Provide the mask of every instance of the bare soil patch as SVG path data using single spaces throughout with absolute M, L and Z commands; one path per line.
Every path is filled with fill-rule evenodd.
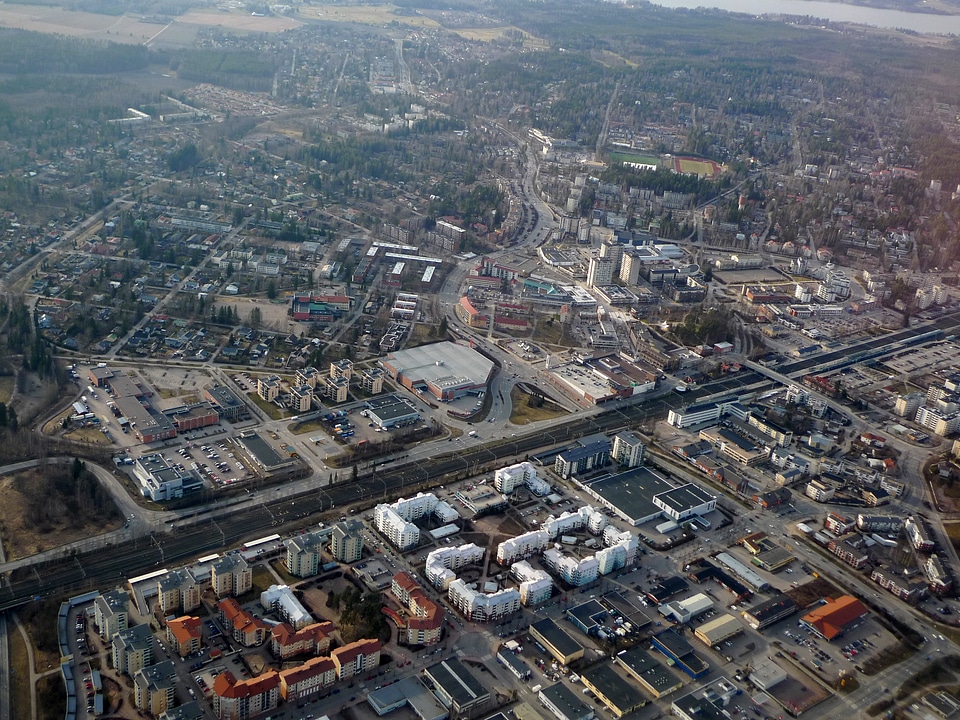
M 0 509 L 0 535 L 9 561 L 113 530 L 122 525 L 122 520 L 112 500 L 91 474 L 74 481 L 71 466 L 51 465 L 0 477 L 0 497 L 4 497 Z

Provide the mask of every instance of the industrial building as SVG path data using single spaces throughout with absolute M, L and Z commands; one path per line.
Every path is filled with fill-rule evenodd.
M 529 628 L 531 636 L 542 644 L 558 663 L 565 666 L 584 656 L 585 648 L 557 625 L 555 621 L 549 618 L 533 623 Z
M 646 705 L 647 699 L 635 686 L 617 673 L 613 663 L 601 663 L 581 673 L 581 681 L 585 687 L 590 689 L 606 706 L 616 718 L 620 718 Z
M 628 650 L 620 651 L 616 657 L 616 661 L 634 678 L 638 681 L 645 690 L 658 699 L 678 690 L 682 687 L 682 680 L 657 661 L 644 649 L 639 644 Z
M 475 710 L 487 705 L 491 698 L 490 694 L 470 671 L 457 658 L 450 658 L 422 670 L 424 679 L 442 704 L 460 717 L 468 716 Z
M 574 478 L 574 482 L 582 489 L 632 525 L 638 526 L 655 519 L 663 517 L 680 521 L 715 510 L 717 496 L 691 483 L 677 486 L 662 475 L 645 467 L 638 467 L 618 473 L 610 474 L 582 482 Z
M 595 714 L 593 710 L 581 700 L 577 693 L 575 693 L 562 683 L 558 682 L 539 691 L 538 698 L 545 708 L 551 712 L 559 720 L 592 720 Z
M 691 692 L 674 700 L 671 706 L 671 713 L 682 720 L 728 720 L 735 715 L 726 709 L 733 699 L 741 691 L 726 678 L 718 678 L 705 686 L 699 687 Z
M 672 618 L 675 623 L 684 624 L 713 608 L 713 601 L 703 593 L 699 593 L 688 598 L 677 601 L 672 601 L 665 603 L 659 607 L 660 614 L 668 618 Z
M 721 417 L 721 405 L 714 403 L 705 403 L 701 404 L 697 404 L 676 410 L 671 409 L 668 414 L 668 423 L 678 428 L 683 429 L 691 426 L 709 422 L 715 422 Z
M 671 629 L 669 629 L 652 636 L 651 640 L 653 647 L 662 653 L 676 666 L 695 679 L 702 677 L 709 671 L 709 664 L 696 654 L 693 647 L 681 636 Z
M 730 614 L 721 614 L 698 627 L 695 631 L 695 635 L 700 641 L 709 646 L 715 645 L 739 634 L 744 630 L 742 623 Z
M 410 425 L 419 421 L 421 415 L 409 401 L 394 394 L 389 394 L 366 400 L 366 415 L 376 426 L 383 430 Z
M 471 393 L 477 393 L 485 389 L 494 366 L 493 362 L 468 346 L 450 342 L 441 342 L 391 353 L 381 363 L 384 369 L 396 382 L 417 393 L 428 393 L 440 401 L 452 400 Z
M 746 610 L 743 615 L 749 625 L 755 630 L 761 631 L 770 626 L 794 614 L 798 609 L 796 603 L 789 597 L 781 593 Z

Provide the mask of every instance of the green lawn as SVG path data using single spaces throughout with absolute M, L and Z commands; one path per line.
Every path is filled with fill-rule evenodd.
M 257 406 L 273 420 L 280 420 L 289 414 L 274 404 L 263 400 L 257 393 L 253 392 L 251 393 L 247 393 L 247 395 Z

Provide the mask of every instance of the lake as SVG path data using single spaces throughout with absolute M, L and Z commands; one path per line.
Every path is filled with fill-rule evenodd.
M 815 0 L 651 0 L 655 4 L 670 8 L 689 8 L 708 7 L 738 13 L 754 15 L 777 14 L 818 17 L 837 22 L 854 23 L 884 28 L 902 28 L 925 34 L 960 34 L 960 15 L 940 15 L 881 9 Z

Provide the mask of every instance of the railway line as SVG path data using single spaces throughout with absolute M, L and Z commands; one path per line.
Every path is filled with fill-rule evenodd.
M 760 371 L 748 370 L 697 387 L 681 395 L 672 393 L 634 404 L 612 403 L 610 408 L 593 416 L 575 419 L 548 429 L 494 441 L 479 447 L 439 454 L 434 457 L 361 475 L 358 479 L 227 512 L 221 510 L 207 520 L 201 516 L 210 511 L 199 510 L 191 525 L 172 524 L 168 533 L 144 537 L 124 545 L 93 551 L 16 573 L 0 591 L 0 612 L 16 608 L 36 598 L 99 587 L 167 565 L 188 562 L 191 558 L 240 543 L 245 538 L 262 533 L 265 528 L 303 523 L 303 519 L 332 508 L 344 508 L 365 499 L 393 496 L 415 487 L 443 483 L 445 479 L 464 473 L 475 472 L 489 464 L 562 445 L 589 434 L 614 431 L 665 415 L 667 411 L 710 398 L 733 397 L 743 388 L 769 381 Z M 868 355 L 907 347 L 932 331 L 949 332 L 960 329 L 960 313 L 951 314 L 925 325 L 861 343 L 853 347 L 780 366 L 777 373 L 795 375 L 827 364 L 854 364 Z

